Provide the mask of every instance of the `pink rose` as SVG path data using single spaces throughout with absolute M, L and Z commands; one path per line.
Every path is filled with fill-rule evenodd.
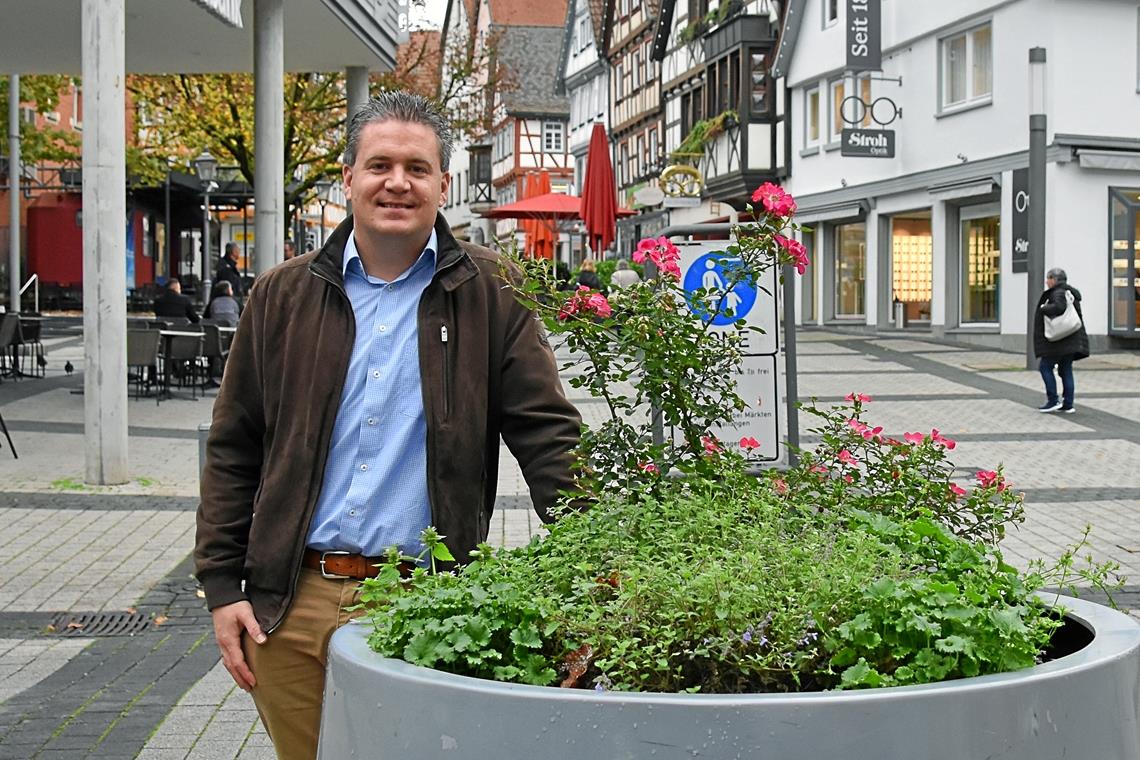
M 792 196 L 776 185 L 770 182 L 765 182 L 756 189 L 752 196 L 753 203 L 760 202 L 767 212 L 779 217 L 788 217 L 796 210 L 796 204 Z

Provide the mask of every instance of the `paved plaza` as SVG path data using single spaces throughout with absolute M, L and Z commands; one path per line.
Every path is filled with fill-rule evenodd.
M 214 391 L 197 399 L 130 401 L 130 484 L 112 487 L 83 486 L 82 338 L 77 327 L 58 326 L 48 332 L 48 377 L 0 383 L 0 408 L 20 456 L 14 460 L 4 440 L 0 452 L 0 760 L 103 758 L 249 760 L 274 756 L 249 697 L 236 688 L 219 662 L 204 601 L 190 573 L 198 462 L 198 425 L 209 420 Z M 1026 494 L 1027 522 L 1005 541 L 1006 557 L 1016 565 L 1056 556 L 1091 524 L 1090 551 L 1097 560 L 1115 559 L 1131 579 L 1120 599 L 1127 605 L 1140 596 L 1140 352 L 1101 353 L 1076 365 L 1077 414 L 1038 414 L 1042 383 L 1020 355 L 933 341 L 921 333 L 901 332 L 872 336 L 804 329 L 798 337 L 800 397 L 831 403 L 854 391 L 873 396 L 865 417 L 892 435 L 936 427 L 959 443 L 952 456 L 963 477 L 1003 462 L 1008 481 Z M 540 530 L 518 469 L 504 447 L 492 541 L 517 546 Z M 566 386 L 587 422 L 601 421 L 604 406 Z M 70 376 L 62 370 L 67 360 L 76 368 Z

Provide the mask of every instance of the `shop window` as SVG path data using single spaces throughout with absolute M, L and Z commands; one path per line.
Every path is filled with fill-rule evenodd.
M 687 136 L 696 122 L 704 118 L 704 87 L 697 87 L 681 96 L 681 137 Z
M 932 230 L 930 212 L 908 216 L 897 216 L 892 219 L 892 299 L 894 304 L 902 304 L 906 322 L 929 321 L 931 307 L 933 259 Z
M 995 323 L 999 322 L 1000 232 L 1000 216 L 989 216 L 962 221 L 960 238 L 962 270 L 961 289 L 961 323 Z
M 1140 334 L 1140 189 L 1110 189 L 1111 203 L 1111 249 L 1110 253 L 1111 281 L 1111 311 L 1110 330 L 1115 333 Z
M 970 30 L 942 39 L 940 43 L 941 57 L 941 108 L 951 109 L 990 101 L 992 94 L 993 67 L 992 44 L 992 28 L 988 23 Z
M 865 283 L 866 241 L 865 222 L 839 225 L 835 228 L 835 256 L 834 261 L 835 317 L 861 317 L 865 315 Z
M 804 91 L 805 134 L 804 139 L 805 147 L 813 147 L 819 144 L 821 140 L 820 88 L 816 86 Z
M 801 324 L 814 323 L 817 319 L 815 289 L 816 274 L 815 265 L 816 258 L 814 229 L 801 228 L 801 240 L 808 254 L 809 264 L 801 278 Z

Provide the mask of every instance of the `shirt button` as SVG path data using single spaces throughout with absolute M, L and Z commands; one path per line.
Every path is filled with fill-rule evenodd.
M 352 516 L 356 516 L 357 512 L 357 511 L 353 509 L 354 510 L 349 510 L 349 515 Z
M 375 418 L 368 418 L 367 420 L 367 424 L 371 426 L 376 424 Z
M 382 375 L 381 374 L 379 370 L 374 370 L 372 374 L 374 378 L 378 378 Z
M 368 469 L 368 465 L 366 464 L 361 464 L 360 466 L 360 470 L 363 471 L 367 471 Z
M 377 331 L 381 333 L 386 332 L 387 328 L 387 326 L 383 325 L 379 325 L 377 329 Z

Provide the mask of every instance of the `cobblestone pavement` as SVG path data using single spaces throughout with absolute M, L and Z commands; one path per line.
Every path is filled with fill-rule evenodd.
M 235 688 L 218 660 L 209 621 L 190 564 L 198 462 L 197 427 L 209 419 L 213 392 L 197 400 L 131 400 L 129 409 L 131 483 L 113 487 L 83 486 L 82 344 L 75 329 L 48 334 L 48 377 L 0 383 L 0 407 L 21 457 L 0 448 L 0 760 L 38 758 L 114 758 L 240 760 L 274 757 L 249 697 Z M 1140 381 L 1140 353 L 1110 353 L 1078 363 L 1076 415 L 1038 415 L 1042 394 L 1038 373 L 1024 370 L 1021 355 L 941 343 L 911 332 L 868 336 L 807 329 L 798 335 L 800 397 L 831 405 L 853 390 L 873 396 L 866 417 L 892 434 L 937 427 L 959 443 L 953 457 L 963 478 L 1003 462 L 1008 479 L 1025 492 L 1028 521 L 1003 544 L 1008 559 L 1016 565 L 1055 557 L 1090 524 L 1089 550 L 1097 558 L 1119 561 L 1126 576 L 1140 578 Z M 517 467 L 504 448 L 492 542 L 519 546 L 541 530 Z M 566 386 L 587 422 L 600 422 L 606 407 Z M 1118 597 L 1126 606 L 1140 605 L 1140 580 Z M 62 371 L 69 359 L 76 372 Z

